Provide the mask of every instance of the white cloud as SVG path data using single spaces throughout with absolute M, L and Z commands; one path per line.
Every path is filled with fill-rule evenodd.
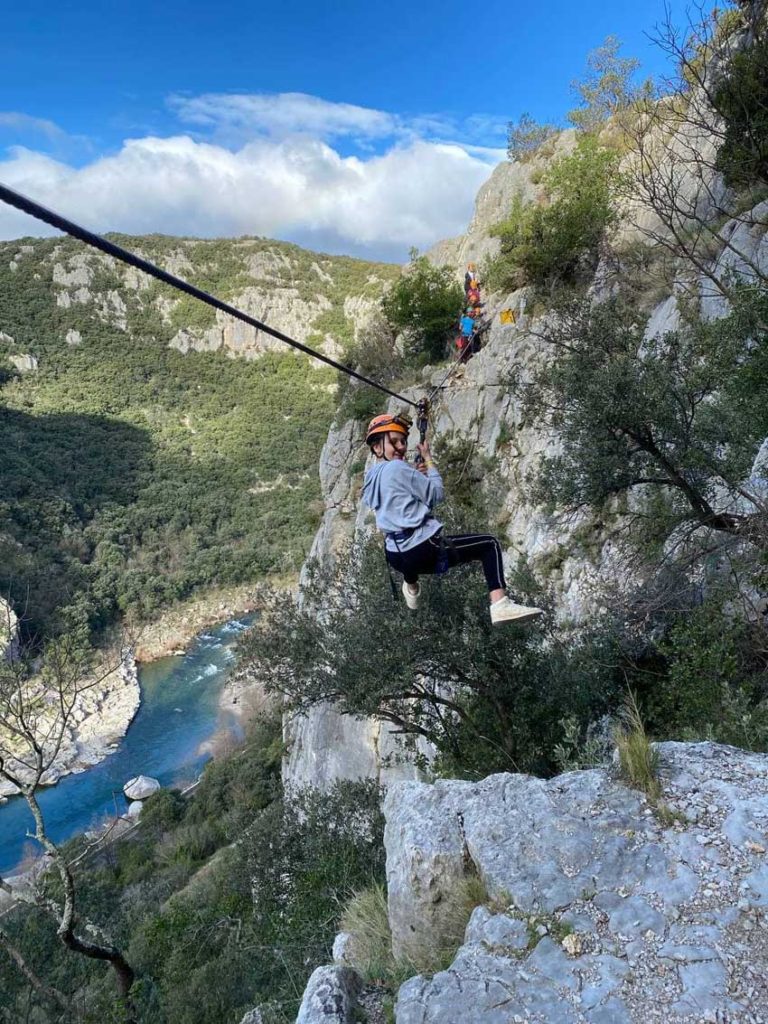
M 224 130 L 232 130 L 251 136 L 263 133 L 279 137 L 299 133 L 305 133 L 323 139 L 343 137 L 382 138 L 399 133 L 398 118 L 388 113 L 347 103 L 331 102 L 303 93 L 283 93 L 279 94 L 207 94 L 189 98 L 177 95 L 169 98 L 169 105 L 183 123 Z
M 225 145 L 216 133 L 214 143 L 182 135 L 163 138 L 150 136 L 126 141 L 117 153 L 75 166 L 27 148 L 16 146 L 0 164 L 0 180 L 93 230 L 214 236 L 253 234 L 290 239 L 334 251 L 396 259 L 403 258 L 411 245 L 424 249 L 441 238 L 461 232 L 471 217 L 475 193 L 504 154 L 496 148 L 424 139 L 408 129 L 395 116 L 347 104 L 332 104 L 301 94 L 285 94 L 262 104 L 259 97 L 203 97 L 184 101 L 178 112 L 188 121 L 235 128 L 250 140 L 237 146 Z M 326 140 L 332 136 L 390 137 L 386 152 L 362 156 L 344 156 Z M 51 233 L 45 226 L 0 204 L 0 237 Z M 435 117 L 431 124 L 451 127 Z
M 236 152 L 181 136 L 164 139 L 150 137 L 126 142 L 118 154 L 76 168 L 20 147 L 0 167 L 0 180 L 96 231 L 156 232 L 205 236 L 251 234 L 298 238 L 306 230 L 338 250 L 347 242 L 357 251 L 404 254 L 412 244 L 424 248 L 440 238 L 463 230 L 470 216 L 476 191 L 490 172 L 490 164 L 458 146 L 415 141 L 368 159 L 341 156 L 325 143 L 301 136 L 279 142 L 264 140 L 253 142 Z M 0 237 L 47 233 L 46 227 L 4 206 L 0 207 Z
M 51 139 L 57 140 L 67 135 L 54 121 L 34 117 L 20 112 L 0 111 L 0 128 L 7 129 L 18 132 L 29 132 L 41 134 Z

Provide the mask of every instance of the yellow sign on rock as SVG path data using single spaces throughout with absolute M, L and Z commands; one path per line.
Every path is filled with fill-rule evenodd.
M 510 307 L 501 311 L 499 315 L 500 323 L 505 324 L 515 324 L 516 320 L 516 314 Z

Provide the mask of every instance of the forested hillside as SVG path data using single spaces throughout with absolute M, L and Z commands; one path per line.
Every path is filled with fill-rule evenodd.
M 143 617 L 203 585 L 242 582 L 299 567 L 320 516 L 317 458 L 335 407 L 335 379 L 329 371 L 222 317 L 218 326 L 214 311 L 68 239 L 25 240 L 0 244 L 0 593 L 10 595 L 32 631 L 51 631 L 63 609 L 77 604 L 97 631 L 126 611 Z M 313 255 L 295 246 L 256 239 L 204 242 L 157 237 L 120 239 L 120 243 L 309 343 L 343 353 L 396 268 L 344 258 Z

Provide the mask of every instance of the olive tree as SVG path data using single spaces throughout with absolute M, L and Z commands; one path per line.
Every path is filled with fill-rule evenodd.
M 763 289 L 741 286 L 733 313 L 720 320 L 706 323 L 694 316 L 675 330 L 657 337 L 647 332 L 645 320 L 619 300 L 575 303 L 548 320 L 539 332 L 547 358 L 526 391 L 526 410 L 560 438 L 560 451 L 543 459 L 537 482 L 539 496 L 564 509 L 601 508 L 606 502 L 642 488 L 646 500 L 634 503 L 635 514 L 667 535 L 676 527 L 717 531 L 754 541 L 763 551 L 768 545 L 768 505 L 758 481 L 749 481 L 751 467 L 768 431 L 768 346 L 760 325 L 768 312 L 768 299 Z

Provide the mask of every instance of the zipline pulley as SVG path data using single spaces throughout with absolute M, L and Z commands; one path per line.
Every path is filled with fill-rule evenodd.
M 417 402 L 416 424 L 419 434 L 420 443 L 425 443 L 426 437 L 429 424 L 429 411 L 430 405 L 428 397 L 424 397 Z M 414 463 L 418 466 L 424 462 L 423 456 L 418 452 Z

